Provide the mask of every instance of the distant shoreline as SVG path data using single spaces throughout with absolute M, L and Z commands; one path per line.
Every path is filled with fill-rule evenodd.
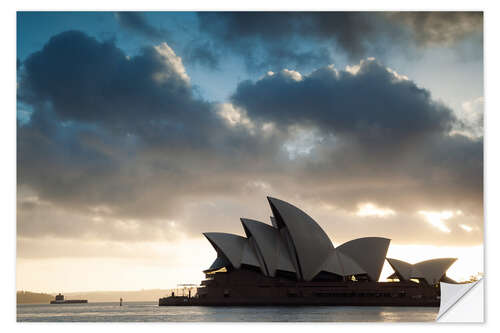
M 118 302 L 122 298 L 124 302 L 157 302 L 159 298 L 169 295 L 171 291 L 168 289 L 151 289 L 147 290 L 125 291 L 101 291 L 79 292 L 68 292 L 60 291 L 68 299 L 85 299 L 92 303 L 101 302 Z M 41 293 L 26 291 L 17 291 L 17 304 L 48 304 L 50 301 L 55 299 L 55 294 Z
M 27 291 L 17 291 L 16 296 L 16 303 L 19 304 L 46 304 L 48 303 L 55 298 L 55 295 L 48 294 L 44 293 L 39 293 Z
M 114 303 L 119 304 L 119 301 L 91 301 L 93 302 L 84 303 L 80 303 L 70 304 L 73 305 L 97 304 L 100 303 Z M 152 303 L 156 304 L 159 302 L 156 300 L 147 300 L 137 301 L 133 300 L 135 301 L 122 302 L 125 306 L 128 302 L 129 304 L 136 303 Z M 51 305 L 50 302 L 46 302 L 48 303 L 18 303 L 16 304 L 17 306 L 22 305 Z M 66 305 L 68 304 L 64 304 L 62 305 Z

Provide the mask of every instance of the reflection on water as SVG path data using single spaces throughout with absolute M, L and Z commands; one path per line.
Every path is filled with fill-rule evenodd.
M 72 304 L 56 305 L 43 304 L 31 305 L 17 305 L 17 321 L 24 322 L 158 322 L 232 322 L 244 321 L 255 322 L 269 322 L 273 321 L 282 322 L 413 322 L 434 321 L 438 312 L 438 308 L 407 307 L 330 307 L 326 306 L 290 307 L 159 307 L 156 302 L 135 302 L 125 303 L 120 307 L 118 302 L 103 303 Z

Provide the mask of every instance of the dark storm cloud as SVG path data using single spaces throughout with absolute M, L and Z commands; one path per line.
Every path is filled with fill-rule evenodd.
M 299 68 L 310 65 L 324 65 L 332 62 L 331 51 L 337 49 L 346 54 L 354 61 L 358 61 L 363 57 L 375 55 L 382 58 L 391 48 L 399 48 L 405 50 L 416 45 L 421 46 L 443 43 L 450 46 L 472 36 L 479 35 L 482 39 L 482 13 L 424 12 L 382 13 L 364 12 L 198 12 L 200 31 L 206 33 L 224 49 L 234 52 L 244 57 L 247 67 L 252 70 L 260 70 L 271 67 L 281 69 L 284 63 L 289 67 Z
M 197 237 L 202 231 L 225 231 L 241 233 L 238 217 L 245 216 L 268 220 L 269 211 L 264 196 L 273 195 L 288 200 L 321 217 L 319 223 L 345 240 L 353 229 L 336 229 L 343 223 L 351 223 L 358 203 L 369 201 L 398 211 L 409 220 L 390 220 L 393 237 L 408 241 L 409 232 L 414 238 L 431 239 L 447 244 L 458 241 L 474 243 L 482 240 L 479 233 L 473 238 L 443 238 L 439 231 L 422 228 L 425 223 L 414 211 L 421 210 L 462 209 L 472 216 L 469 224 L 482 228 L 482 139 L 473 140 L 462 136 L 447 136 L 456 121 L 448 108 L 432 100 L 429 92 L 400 77 L 375 61 L 365 60 L 354 74 L 325 67 L 305 76 L 289 71 L 267 76 L 256 82 L 242 82 L 235 91 L 229 117 L 224 114 L 224 106 L 208 103 L 195 95 L 181 60 L 167 44 L 146 48 L 130 58 L 112 42 L 97 40 L 74 30 L 54 36 L 42 49 L 28 57 L 20 70 L 19 101 L 34 109 L 30 121 L 18 124 L 18 230 L 21 237 L 45 236 L 67 238 L 84 237 L 132 241 L 170 239 L 181 233 Z M 295 140 L 295 127 L 313 131 L 320 136 L 308 153 L 291 159 L 284 147 Z M 320 214 L 322 203 L 340 208 L 334 215 Z M 365 226 L 366 234 L 379 235 L 377 223 Z
M 144 140 L 154 142 L 170 136 L 182 140 L 190 140 L 194 144 L 201 139 L 196 133 L 200 134 L 213 120 L 209 104 L 194 98 L 188 79 L 181 61 L 166 44 L 161 44 L 157 47 L 144 47 L 138 56 L 128 57 L 110 41 L 101 42 L 78 31 L 69 31 L 51 38 L 42 50 L 33 54 L 25 60 L 20 87 L 21 101 L 35 105 L 50 103 L 51 110 L 60 121 L 77 122 L 102 126 L 121 135 L 138 135 Z M 190 128 L 198 127 L 197 131 L 190 132 L 185 129 L 188 122 Z
M 233 103 L 246 109 L 251 118 L 273 121 L 282 127 L 297 124 L 308 125 L 320 128 L 339 136 L 345 136 L 379 150 L 393 150 L 395 146 L 403 146 L 407 142 L 412 142 L 435 133 L 448 132 L 455 120 L 452 111 L 446 107 L 432 100 L 429 91 L 417 87 L 415 83 L 409 80 L 399 79 L 383 66 L 375 61 L 363 61 L 355 74 L 347 71 L 326 67 L 318 70 L 300 80 L 296 80 L 286 71 L 273 75 L 269 75 L 256 82 L 246 81 L 240 84 L 232 97 Z
M 301 48 L 295 35 L 311 28 L 303 13 L 255 12 L 225 12 L 221 13 L 211 12 L 198 12 L 200 32 L 208 34 L 221 49 L 232 51 L 244 56 L 244 60 L 248 68 L 260 70 L 269 66 L 273 67 L 283 63 L 292 63 L 298 66 L 317 64 L 318 61 L 327 62 L 332 61 L 325 48 L 314 45 L 313 50 Z
M 130 31 L 144 36 L 152 39 L 156 39 L 165 38 L 167 32 L 163 30 L 156 28 L 149 23 L 142 13 L 138 12 L 116 12 L 115 16 L 119 24 L 124 28 Z

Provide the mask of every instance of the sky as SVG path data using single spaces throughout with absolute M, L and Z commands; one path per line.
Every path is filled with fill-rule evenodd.
M 48 292 L 169 288 L 179 283 L 199 283 L 216 254 L 201 232 L 217 231 L 244 234 L 238 218 L 247 217 L 270 223 L 266 196 L 278 197 L 303 209 L 322 226 L 336 246 L 357 237 L 376 236 L 391 238 L 389 256 L 412 262 L 438 257 L 458 257 L 448 276 L 461 280 L 483 271 L 483 14 L 476 12 L 119 12 L 17 12 L 17 289 Z M 381 277 L 392 274 L 387 264 Z

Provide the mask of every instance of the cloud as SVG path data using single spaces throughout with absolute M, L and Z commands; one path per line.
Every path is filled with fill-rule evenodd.
M 270 12 L 198 12 L 198 17 L 200 33 L 210 38 L 219 51 L 234 52 L 242 57 L 248 69 L 259 71 L 267 67 L 274 67 L 282 63 L 292 63 L 298 66 L 304 66 L 319 62 L 332 61 L 325 46 L 299 47 L 295 38 L 296 31 L 302 24 L 301 16 L 298 12 L 289 14 Z
M 483 137 L 484 131 L 484 97 L 479 97 L 472 100 L 463 102 L 461 109 L 456 110 L 455 112 L 458 119 L 459 120 L 455 127 L 454 132 L 467 136 L 471 138 L 479 138 Z
M 218 48 L 242 56 L 248 69 L 252 71 L 262 71 L 270 68 L 281 69 L 285 66 L 296 68 L 308 68 L 312 66 L 325 65 L 332 62 L 334 54 L 346 54 L 353 62 L 369 56 L 383 57 L 394 48 L 404 52 L 409 49 L 437 46 L 455 47 L 463 41 L 478 37 L 482 44 L 482 12 L 402 12 L 390 13 L 358 12 L 199 12 L 198 16 L 200 32 L 210 37 Z M 456 52 L 462 52 L 460 48 L 456 48 Z
M 137 56 L 129 57 L 111 42 L 97 40 L 77 31 L 69 31 L 55 36 L 38 52 L 34 53 L 25 60 L 19 83 L 20 100 L 35 109 L 27 123 L 18 123 L 18 186 L 54 206 L 38 205 L 31 215 L 24 204 L 19 206 L 20 233 L 43 234 L 91 233 L 94 237 L 109 235 L 120 238 L 126 237 L 111 227 L 118 221 L 135 221 L 140 218 L 159 230 L 163 225 L 154 221 L 172 220 L 185 213 L 180 206 L 188 198 L 197 197 L 220 191 L 236 191 L 248 181 L 245 176 L 234 176 L 233 166 L 241 166 L 240 173 L 250 169 L 249 161 L 257 161 L 252 155 L 263 154 L 262 160 L 279 145 L 273 135 L 257 136 L 230 125 L 218 112 L 222 108 L 195 97 L 182 61 L 167 44 L 144 48 Z M 108 214 L 95 214 L 95 207 L 105 207 Z M 139 232 L 129 234 L 133 238 L 140 238 L 145 235 Z M 94 223 L 93 218 L 102 219 L 100 223 Z M 210 176 L 214 173 L 221 174 L 220 178 Z M 66 229 L 62 227 L 65 223 L 72 226 Z M 80 215 L 78 220 L 73 214 Z
M 450 211 L 434 212 L 423 211 L 419 211 L 419 214 L 423 215 L 426 218 L 427 222 L 441 231 L 446 233 L 450 233 L 452 231 L 446 226 L 447 225 L 443 222 L 450 219 L 455 215 Z
M 189 122 L 193 125 L 197 121 L 209 122 L 210 106 L 206 103 L 194 98 L 187 74 L 181 60 L 165 42 L 156 46 L 143 48 L 137 56 L 129 57 L 110 41 L 101 42 L 78 31 L 68 31 L 55 36 L 49 40 L 42 50 L 33 54 L 24 61 L 24 69 L 20 82 L 21 101 L 38 107 L 40 110 L 50 104 L 50 110 L 36 113 L 35 117 L 49 117 L 49 113 L 67 125 L 71 124 L 83 130 L 83 125 L 99 125 L 115 133 L 132 137 L 136 135 L 145 140 L 157 141 L 166 136 L 182 136 L 184 123 Z M 152 118 L 160 120 L 153 123 Z M 57 122 L 48 120 L 52 125 Z M 189 118 L 196 118 L 195 122 Z
M 356 237 L 361 217 L 355 216 L 360 204 L 370 203 L 375 207 L 389 208 L 398 214 L 385 216 L 382 231 L 379 217 L 363 216 L 363 235 L 388 236 L 401 242 L 473 243 L 482 242 L 482 140 L 450 133 L 457 119 L 450 109 L 432 99 L 428 91 L 374 60 L 365 60 L 347 70 L 338 70 L 331 66 L 319 68 L 307 75 L 291 69 L 269 74 L 254 82 L 241 82 L 231 100 L 219 105 L 206 101 L 195 94 L 183 61 L 169 45 L 163 43 L 143 49 L 131 57 L 110 41 L 100 41 L 75 30 L 56 35 L 23 62 L 19 75 L 19 102 L 33 110 L 29 119 L 17 124 L 18 236 L 33 239 L 40 237 L 126 242 L 169 241 L 178 236 L 197 237 L 204 231 L 242 232 L 238 219 L 243 216 L 268 221 L 270 213 L 265 200 L 266 195 L 280 197 L 305 209 L 338 241 Z M 450 237 L 443 237 L 441 232 L 417 216 L 416 212 L 454 210 L 459 208 L 464 212 L 450 228 Z M 470 226 L 474 230 L 467 232 L 459 224 Z
M 480 36 L 482 41 L 483 19 L 483 12 L 454 12 L 436 11 L 434 12 L 407 12 L 387 13 L 388 17 L 409 27 L 412 33 L 414 40 L 419 44 L 423 46 L 434 45 L 440 45 L 451 46 L 463 40 L 472 35 L 476 35 Z
M 459 227 L 463 229 L 467 232 L 471 232 L 473 229 L 472 227 L 462 224 L 460 224 Z
M 329 198 L 330 202 L 354 211 L 357 203 L 377 199 L 379 205 L 392 207 L 409 213 L 418 206 L 465 205 L 476 214 L 482 214 L 483 166 L 482 139 L 473 139 L 451 132 L 458 121 L 452 111 L 448 107 L 433 100 L 429 92 L 374 60 L 365 60 L 358 65 L 356 70 L 338 70 L 331 66 L 319 69 L 308 75 L 301 75 L 301 80 L 294 80 L 284 72 L 266 76 L 255 82 L 247 81 L 241 83 L 232 97 L 233 104 L 246 111 L 248 117 L 256 123 L 271 122 L 283 132 L 295 133 L 298 126 L 308 133 L 315 133 L 315 140 L 302 140 L 302 144 L 308 144 L 303 158 L 296 158 L 282 167 L 282 173 L 310 174 L 301 180 L 301 194 L 312 198 Z M 293 193 L 298 187 L 286 189 Z
M 392 209 L 388 208 L 377 207 L 377 206 L 370 203 L 363 203 L 365 204 L 358 205 L 358 210 L 355 215 L 362 217 L 373 216 L 381 217 L 382 218 L 388 216 L 394 215 L 396 214 Z
M 167 32 L 163 30 L 158 29 L 149 23 L 142 13 L 138 12 L 116 12 L 115 16 L 120 26 L 127 30 L 144 36 L 153 39 L 158 39 L 165 38 Z
M 212 110 L 211 104 L 194 98 L 188 77 L 180 59 L 167 44 L 144 48 L 137 56 L 128 57 L 111 42 L 100 42 L 76 30 L 55 35 L 43 48 L 26 59 L 19 86 L 20 100 L 34 107 L 30 122 L 18 128 L 18 160 L 19 184 L 30 184 L 53 200 L 84 202 L 89 206 L 97 205 L 102 201 L 114 206 L 113 200 L 130 200 L 136 203 L 141 201 L 148 206 L 148 197 L 134 198 L 135 192 L 121 191 L 130 186 L 124 173 L 136 170 L 135 179 L 146 182 L 149 169 L 158 168 L 165 178 L 177 168 L 175 161 L 139 168 L 139 164 L 154 160 L 154 150 L 175 152 L 180 144 L 183 149 L 196 149 L 201 146 L 209 145 L 208 134 L 223 124 Z M 100 185 L 114 180 L 117 187 L 106 189 Z M 39 168 L 31 167 L 43 161 Z M 75 193 L 66 199 L 67 193 Z M 151 187 L 150 196 L 155 192 Z
M 246 81 L 240 84 L 232 97 L 233 103 L 248 111 L 249 118 L 275 122 L 279 126 L 286 127 L 299 124 L 321 128 L 324 132 L 360 143 L 364 147 L 379 151 L 387 150 L 392 151 L 396 146 L 401 148 L 426 136 L 449 131 L 454 120 L 453 112 L 443 105 L 432 100 L 429 91 L 418 87 L 412 81 L 401 79 L 394 71 L 390 71 L 375 60 L 361 61 L 356 70 L 338 70 L 331 66 L 318 69 L 306 77 L 297 73 L 292 77 L 287 69 L 274 75 L 269 75 L 256 82 Z M 299 80 L 294 78 L 300 76 Z

